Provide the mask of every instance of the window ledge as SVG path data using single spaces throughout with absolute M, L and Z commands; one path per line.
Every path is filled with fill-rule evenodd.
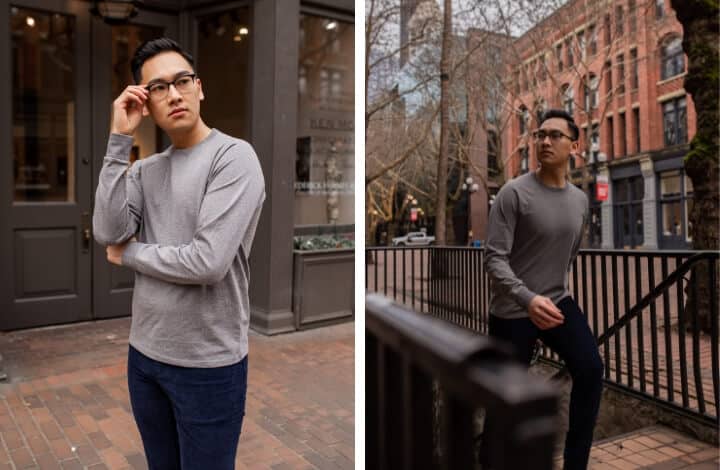
M 680 78 L 684 78 L 687 74 L 687 72 L 683 72 L 683 73 L 661 80 L 656 83 L 657 86 L 660 86 L 664 84 Z

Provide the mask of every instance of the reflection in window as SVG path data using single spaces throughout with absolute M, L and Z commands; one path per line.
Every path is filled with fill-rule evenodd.
M 298 114 L 295 170 L 295 225 L 350 224 L 354 222 L 354 41 L 354 25 L 338 20 L 301 14 L 299 29 L 298 98 Z
M 682 47 L 682 39 L 678 36 L 667 41 L 663 46 L 661 51 L 662 59 L 661 79 L 667 79 L 681 74 L 685 71 L 684 54 Z
M 685 96 L 663 103 L 663 120 L 665 143 L 666 147 L 687 142 L 687 123 L 686 100 Z
M 12 96 L 14 200 L 32 202 L 62 201 L 67 202 L 75 201 L 75 87 L 74 62 L 75 20 L 73 16 L 12 7 L 10 21 L 12 40 Z
M 198 19 L 198 24 L 196 70 L 203 86 L 204 99 L 201 105 L 201 112 L 204 122 L 211 127 L 217 128 L 234 137 L 248 139 L 250 131 L 249 120 L 249 91 L 250 55 L 252 35 L 252 28 L 248 7 L 221 11 Z
M 664 245 L 668 247 L 682 247 L 684 242 L 691 242 L 689 217 L 693 202 L 693 189 L 691 180 L 686 176 L 683 169 L 663 172 L 659 174 L 659 197 L 661 208 L 661 220 L 662 234 Z M 681 244 L 672 244 L 679 241 Z

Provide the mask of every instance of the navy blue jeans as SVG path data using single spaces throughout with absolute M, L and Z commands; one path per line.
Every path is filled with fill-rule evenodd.
M 564 470 L 586 469 L 587 465 L 601 397 L 603 372 L 603 364 L 600 357 L 596 341 L 588 325 L 587 319 L 573 298 L 565 296 L 557 305 L 564 317 L 564 324 L 547 330 L 541 330 L 531 322 L 529 318 L 511 319 L 503 319 L 491 315 L 489 322 L 489 335 L 513 344 L 519 361 L 530 365 L 534 344 L 538 338 L 560 356 L 567 366 L 572 379 L 572 387 L 569 408 L 569 426 L 566 436 L 564 454 Z
M 192 470 L 206 468 L 221 470 L 233 470 L 235 458 L 244 415 L 247 384 L 247 355 L 242 361 L 229 366 L 214 368 L 191 368 L 175 366 L 153 360 L 130 346 L 128 358 L 128 385 L 132 409 L 143 443 L 150 470 Z

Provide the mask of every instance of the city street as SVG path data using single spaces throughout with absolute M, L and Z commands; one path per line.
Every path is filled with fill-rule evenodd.
M 117 319 L 8 333 L 0 337 L 0 350 L 8 380 L 0 385 L 0 469 L 147 469 L 140 439 L 130 409 L 126 380 L 127 342 L 130 318 Z M 249 384 L 246 413 L 236 461 L 236 469 L 352 469 L 354 457 L 354 323 L 348 323 L 304 332 L 270 337 L 250 333 Z

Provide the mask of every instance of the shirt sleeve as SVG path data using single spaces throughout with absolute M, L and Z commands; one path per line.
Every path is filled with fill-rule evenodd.
M 129 239 L 137 233 L 142 221 L 143 198 L 140 177 L 140 160 L 129 166 L 129 162 L 133 141 L 131 136 L 116 134 L 111 134 L 108 141 L 106 153 L 100 173 L 98 186 L 96 190 L 93 217 L 93 234 L 96 241 L 104 246 L 123 243 Z
M 570 259 L 567 270 L 569 274 L 571 270 L 577 256 L 588 226 L 589 222 L 589 200 L 586 194 L 583 194 L 584 207 L 583 214 L 582 224 L 579 233 L 573 246 L 570 253 Z
M 245 257 L 249 255 L 250 244 L 265 196 L 264 180 L 258 159 L 250 145 L 244 142 L 228 148 L 217 160 L 210 173 L 205 194 L 202 201 L 198 217 L 196 230 L 190 243 L 177 246 L 131 242 L 123 254 L 122 263 L 138 272 L 169 282 L 184 284 L 215 284 L 226 276 L 239 249 L 244 250 Z
M 529 289 L 522 280 L 518 278 L 510 265 L 509 257 L 512 250 L 519 209 L 519 197 L 509 184 L 500 190 L 490 211 L 485 252 L 485 268 L 491 282 L 496 295 L 508 295 L 526 310 L 530 302 L 537 294 Z

